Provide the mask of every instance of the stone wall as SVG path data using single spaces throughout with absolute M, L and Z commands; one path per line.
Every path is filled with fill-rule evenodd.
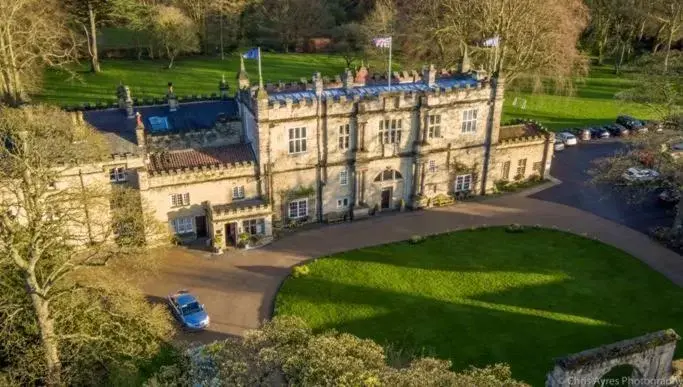
M 654 385 L 663 386 L 670 385 L 672 374 L 672 359 L 675 351 L 676 343 L 680 338 L 673 329 L 657 332 L 578 353 L 557 360 L 553 371 L 547 375 L 546 387 L 567 387 L 571 386 L 586 387 L 592 387 L 613 368 L 624 365 L 629 365 L 633 367 L 634 371 L 629 385 Z

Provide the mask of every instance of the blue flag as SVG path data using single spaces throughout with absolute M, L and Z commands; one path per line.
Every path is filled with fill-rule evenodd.
M 243 53 L 243 58 L 246 59 L 258 59 L 259 57 L 259 52 L 258 48 L 252 48 L 244 54 Z

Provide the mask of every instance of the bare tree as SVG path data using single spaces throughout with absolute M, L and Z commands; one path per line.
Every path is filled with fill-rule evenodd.
M 0 98 L 5 102 L 11 105 L 16 105 L 27 100 L 30 93 L 37 90 L 44 66 L 63 67 L 76 59 L 76 42 L 67 26 L 67 18 L 57 0 L 0 0 Z
M 582 0 L 423 0 L 408 3 L 408 9 L 401 9 L 404 46 L 407 56 L 422 61 L 434 59 L 434 52 L 424 47 L 436 44 L 442 52 L 442 65 L 455 66 L 463 53 L 458 47 L 462 43 L 468 44 L 474 63 L 483 66 L 491 72 L 499 73 L 511 81 L 523 76 L 538 78 L 548 76 L 558 85 L 567 84 L 573 75 L 586 68 L 586 57 L 578 50 L 577 43 L 588 21 L 587 8 Z M 482 44 L 488 40 L 489 45 Z
M 56 385 L 70 382 L 62 376 L 103 366 L 110 362 L 149 354 L 170 331 L 164 313 L 151 310 L 139 296 L 131 296 L 139 312 L 145 310 L 151 314 L 132 317 L 133 311 L 124 306 L 127 293 L 120 291 L 125 285 L 117 285 L 102 274 L 111 261 L 128 253 L 139 251 L 139 243 L 132 243 L 130 238 L 116 238 L 123 225 L 131 223 L 122 215 L 116 215 L 116 208 L 131 209 L 120 203 L 111 211 L 111 187 L 106 183 L 100 162 L 106 153 L 106 143 L 91 128 L 56 108 L 34 106 L 22 108 L 0 108 L 0 182 L 0 271 L 3 277 L 0 299 L 0 315 L 3 321 L 0 339 L 3 351 L 12 350 L 11 361 L 20 361 L 22 350 L 35 360 L 38 353 L 42 357 L 37 375 L 43 384 Z M 142 211 L 143 226 L 134 228 L 146 242 L 159 235 L 160 229 Z M 141 345 L 128 341 L 137 336 L 149 341 Z M 30 337 L 25 344 L 30 348 L 22 347 L 21 338 Z M 96 347 L 110 352 L 97 354 Z
M 255 2 L 255 0 L 213 0 L 211 8 L 217 13 L 219 20 L 219 44 L 221 60 L 225 59 L 224 26 L 226 20 L 235 22 L 245 9 L 251 4 Z
M 169 60 L 168 69 L 172 68 L 175 58 L 181 53 L 189 53 L 199 51 L 199 44 L 197 36 L 196 27 L 193 21 L 178 8 L 170 6 L 158 5 L 155 9 L 155 13 L 153 21 L 153 30 L 160 46 L 163 48 Z
M 655 1 L 649 16 L 660 24 L 661 30 L 665 32 L 665 36 L 664 41 L 666 45 L 666 54 L 663 65 L 664 72 L 668 72 L 668 63 L 672 44 L 676 39 L 680 38 L 683 31 L 683 1 L 677 0 L 660 0 Z

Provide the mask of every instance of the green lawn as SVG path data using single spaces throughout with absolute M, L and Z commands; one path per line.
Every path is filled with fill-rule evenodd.
M 455 370 L 505 361 L 511 365 L 514 377 L 541 386 L 556 357 L 666 328 L 683 332 L 683 290 L 636 259 L 615 248 L 582 237 L 553 230 L 527 229 L 522 233 L 509 233 L 503 228 L 488 228 L 434 236 L 419 244 L 404 242 L 356 250 L 309 262 L 310 275 L 286 280 L 276 298 L 276 315 L 299 315 L 318 331 L 332 329 L 352 333 L 412 353 L 423 353 L 453 360 Z M 683 356 L 683 348 L 679 346 L 678 357 Z
M 234 92 L 236 85 L 236 75 L 239 70 L 240 63 L 238 55 L 231 55 L 223 61 L 219 59 L 198 57 L 178 59 L 173 69 L 166 69 L 167 61 L 135 60 L 102 60 L 102 74 L 93 74 L 88 72 L 89 66 L 85 61 L 78 69 L 77 77 L 73 78 L 62 72 L 47 72 L 43 92 L 37 100 L 63 105 L 75 105 L 87 102 L 112 101 L 116 99 L 116 88 L 121 80 L 130 87 L 132 96 L 139 98 L 159 98 L 165 95 L 168 82 L 173 82 L 176 93 L 180 96 L 195 94 L 210 94 L 219 92 L 218 86 L 223 74 Z M 341 74 L 345 67 L 342 57 L 316 54 L 282 54 L 264 53 L 262 63 L 264 80 L 273 82 L 285 81 L 297 81 L 302 77 L 311 78 L 314 72 L 318 71 L 327 76 Z M 257 61 L 253 60 L 244 60 L 252 83 L 258 83 Z
M 77 68 L 77 77 L 73 78 L 63 72 L 47 71 L 43 92 L 36 96 L 36 100 L 63 105 L 79 105 L 84 103 L 111 102 L 115 100 L 115 89 L 121 79 L 130 86 L 133 97 L 146 99 L 164 97 L 168 81 L 173 82 L 178 95 L 218 93 L 218 83 L 224 73 L 234 91 L 236 83 L 235 79 L 239 66 L 239 55 L 233 54 L 223 61 L 216 58 L 195 57 L 178 59 L 174 68 L 166 69 L 166 60 L 106 60 L 102 61 L 103 72 L 97 75 L 87 72 L 87 61 Z M 614 94 L 633 85 L 630 79 L 615 76 L 608 67 L 594 67 L 589 77 L 584 81 L 578 83 L 578 92 L 573 96 L 538 94 L 507 90 L 503 121 L 515 118 L 529 118 L 538 120 L 554 129 L 612 122 L 619 113 L 626 113 L 645 118 L 650 118 L 649 112 L 641 106 L 623 103 L 614 99 Z M 323 54 L 287 54 L 263 53 L 263 75 L 265 80 L 273 82 L 282 81 L 296 81 L 303 77 L 310 77 L 316 70 L 329 77 L 340 74 L 346 66 L 341 57 Z M 246 66 L 253 82 L 257 82 L 258 76 L 256 61 L 248 60 Z M 373 63 L 372 68 L 384 71 L 384 63 Z M 524 98 L 526 102 L 525 110 L 520 107 Z M 517 98 L 517 106 L 512 105 Z
M 617 116 L 621 114 L 627 114 L 642 118 L 653 118 L 651 111 L 640 104 L 625 103 L 614 98 L 616 92 L 634 87 L 634 81 L 628 78 L 615 75 L 610 66 L 593 66 L 589 76 L 585 79 L 576 82 L 577 90 L 572 96 L 547 94 L 536 94 L 511 90 L 506 91 L 503 121 L 515 118 L 533 119 L 540 121 L 550 128 L 557 129 L 572 127 L 578 127 L 601 123 L 613 123 Z M 526 99 L 526 107 L 522 109 L 522 101 Z M 517 106 L 512 105 L 517 98 Z

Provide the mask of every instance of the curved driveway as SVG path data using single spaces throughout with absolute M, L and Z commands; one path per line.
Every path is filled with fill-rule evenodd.
M 549 184 L 531 192 L 487 199 L 479 202 L 462 203 L 449 207 L 414 212 L 387 214 L 356 222 L 322 227 L 299 232 L 256 250 L 233 252 L 218 256 L 182 249 L 172 250 L 161 267 L 158 276 L 149 280 L 143 287 L 152 299 L 163 297 L 180 288 L 186 288 L 196 293 L 206 306 L 212 318 L 211 330 L 193 335 L 190 340 L 207 341 L 240 334 L 246 329 L 255 328 L 272 313 L 273 301 L 280 284 L 288 275 L 293 265 L 309 259 L 348 250 L 408 239 L 411 235 L 428 235 L 472 227 L 515 223 L 557 228 L 593 238 L 618 247 L 636 257 L 678 285 L 683 287 L 683 257 L 663 247 L 640 232 L 575 208 L 529 197 L 533 193 L 553 185 Z

